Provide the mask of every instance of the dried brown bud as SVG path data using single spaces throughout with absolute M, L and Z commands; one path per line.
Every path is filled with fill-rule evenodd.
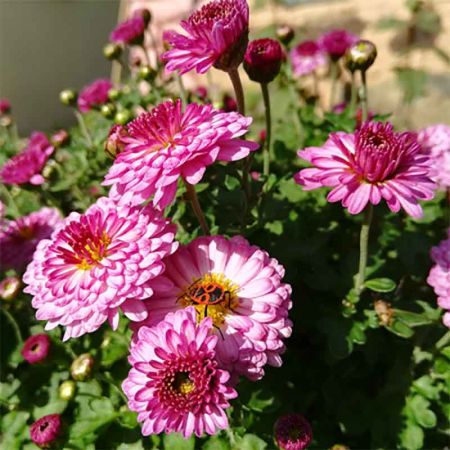
M 373 64 L 376 58 L 377 54 L 377 50 L 375 45 L 371 42 L 367 40 L 359 40 L 349 48 L 345 54 L 345 64 L 347 68 L 350 72 L 355 72 L 356 70 L 365 71 Z
M 382 300 L 376 300 L 374 303 L 374 308 L 375 312 L 378 316 L 380 325 L 384 326 L 388 326 L 391 324 L 394 313 L 393 309 L 391 308 L 391 304 Z

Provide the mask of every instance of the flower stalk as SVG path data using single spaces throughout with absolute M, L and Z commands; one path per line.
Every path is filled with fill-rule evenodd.
M 360 94 L 362 113 L 362 121 L 365 122 L 368 118 L 368 105 L 367 86 L 366 71 L 362 69 L 361 74 L 361 80 L 362 82 L 360 90 Z
M 265 144 L 263 156 L 263 174 L 267 176 L 270 172 L 270 160 L 271 138 L 271 111 L 269 91 L 268 87 L 268 83 L 261 83 L 261 87 L 265 110 L 266 134 Z
M 197 194 L 194 185 L 190 184 L 185 180 L 186 191 L 188 200 L 190 201 L 194 212 L 199 222 L 201 228 L 204 235 L 210 235 L 210 231 L 203 212 L 199 202 Z
M 236 96 L 236 100 L 238 105 L 238 112 L 243 115 L 245 115 L 245 100 L 244 96 L 243 89 L 239 73 L 237 68 L 228 71 L 228 74 L 232 83 L 234 91 Z
M 364 212 L 363 221 L 361 228 L 360 235 L 360 247 L 359 266 L 358 273 L 356 277 L 355 285 L 355 289 L 358 296 L 360 295 L 363 290 L 363 286 L 365 279 L 365 274 L 367 265 L 368 257 L 368 251 L 369 235 L 371 223 L 373 215 L 373 207 L 370 203 L 366 208 Z
M 83 116 L 78 110 L 74 109 L 74 113 L 76 117 L 80 127 L 80 129 L 83 135 L 88 146 L 91 150 L 94 146 L 94 144 L 85 122 Z

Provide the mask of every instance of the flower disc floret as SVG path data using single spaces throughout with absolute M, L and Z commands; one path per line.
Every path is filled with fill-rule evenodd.
M 175 227 L 150 206 L 144 207 L 117 206 L 111 199 L 101 198 L 83 214 L 71 213 L 49 239 L 40 242 L 23 278 L 28 287 L 24 291 L 34 296 L 32 304 L 36 311 L 36 319 L 47 321 L 46 330 L 61 325 L 66 328 L 64 340 L 97 330 L 107 319 L 115 329 L 118 325 L 119 307 L 132 320 L 142 320 L 148 315 L 141 300 L 153 295 L 148 281 L 164 271 L 162 258 L 173 252 L 178 245 L 174 242 Z
M 422 216 L 422 208 L 417 201 L 433 199 L 435 185 L 429 177 L 430 163 L 428 155 L 422 154 L 414 135 L 408 132 L 402 133 L 394 132 L 391 123 L 367 122 L 352 134 L 340 132 L 331 133 L 323 147 L 310 147 L 298 152 L 299 157 L 311 163 L 315 167 L 302 170 L 295 175 L 295 180 L 307 190 L 315 189 L 324 186 L 334 187 L 326 199 L 331 202 L 341 201 L 351 214 L 359 214 L 369 202 L 377 206 L 384 197 L 391 211 L 397 212 L 402 208 L 410 215 L 417 218 Z
M 238 139 L 247 132 L 252 119 L 235 112 L 227 113 L 216 110 L 210 105 L 189 104 L 183 113 L 180 101 L 173 102 L 169 101 L 161 104 L 152 110 L 141 115 L 126 126 L 127 135 L 120 139 L 126 146 L 115 160 L 113 165 L 105 178 L 104 185 L 112 185 L 109 196 L 121 204 L 139 204 L 153 196 L 153 204 L 161 209 L 171 203 L 175 197 L 178 180 L 181 178 L 191 184 L 197 184 L 202 178 L 207 166 L 217 161 L 233 161 L 241 159 L 259 147 L 257 143 Z
M 218 338 L 210 333 L 212 326 L 211 318 L 207 318 L 198 323 L 194 308 L 188 308 L 176 312 L 170 313 L 153 327 L 142 326 L 132 341 L 129 360 L 132 367 L 122 386 L 128 400 L 130 410 L 138 412 L 138 421 L 142 423 L 142 435 L 176 432 L 182 432 L 185 438 L 194 434 L 200 437 L 204 433 L 212 435 L 223 429 L 228 428 L 228 420 L 224 410 L 230 406 L 229 400 L 237 396 L 236 391 L 227 384 L 231 376 L 227 371 L 219 369 L 215 356 L 215 348 Z

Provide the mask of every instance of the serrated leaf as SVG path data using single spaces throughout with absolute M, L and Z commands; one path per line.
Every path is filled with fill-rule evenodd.
M 367 280 L 364 282 L 364 286 L 369 289 L 375 292 L 385 293 L 393 291 L 396 287 L 396 283 L 392 280 L 388 278 L 374 278 L 376 279 Z
M 171 433 L 163 436 L 164 450 L 194 450 L 195 446 L 195 438 L 192 436 L 186 439 L 185 439 L 181 433 Z
M 208 439 L 206 443 L 202 446 L 202 450 L 230 450 L 230 445 L 228 441 L 224 438 L 220 436 L 212 436 L 212 437 Z
M 267 443 L 257 436 L 253 434 L 247 434 L 240 438 L 235 446 L 233 446 L 233 450 L 265 450 L 267 447 Z

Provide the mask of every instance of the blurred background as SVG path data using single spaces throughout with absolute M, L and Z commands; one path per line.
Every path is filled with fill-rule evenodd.
M 380 113 L 395 113 L 395 122 L 401 126 L 416 128 L 438 122 L 450 122 L 450 0 L 249 0 L 251 11 L 251 37 L 272 36 L 277 25 L 288 24 L 296 30 L 295 43 L 304 39 L 315 38 L 322 32 L 335 28 L 344 28 L 374 42 L 378 48 L 378 59 L 368 75 L 370 108 Z M 37 0 L 33 1 L 0 0 L 0 97 L 6 97 L 11 101 L 21 135 L 37 129 L 46 131 L 56 127 L 66 126 L 73 122 L 73 114 L 59 103 L 58 94 L 64 88 L 79 89 L 94 78 L 110 76 L 111 66 L 102 56 L 102 48 L 116 22 L 128 16 L 132 10 L 145 6 L 153 13 L 153 31 L 157 39 L 161 39 L 163 29 L 178 28 L 179 21 L 204 2 L 196 0 L 102 0 Z M 206 76 L 187 75 L 184 82 L 189 86 L 196 84 L 207 84 Z M 228 87 L 228 82 L 221 72 L 213 71 L 214 82 Z M 329 89 L 326 78 L 321 84 L 325 98 Z M 249 88 L 257 91 L 258 86 L 250 84 L 244 73 L 243 77 Z

